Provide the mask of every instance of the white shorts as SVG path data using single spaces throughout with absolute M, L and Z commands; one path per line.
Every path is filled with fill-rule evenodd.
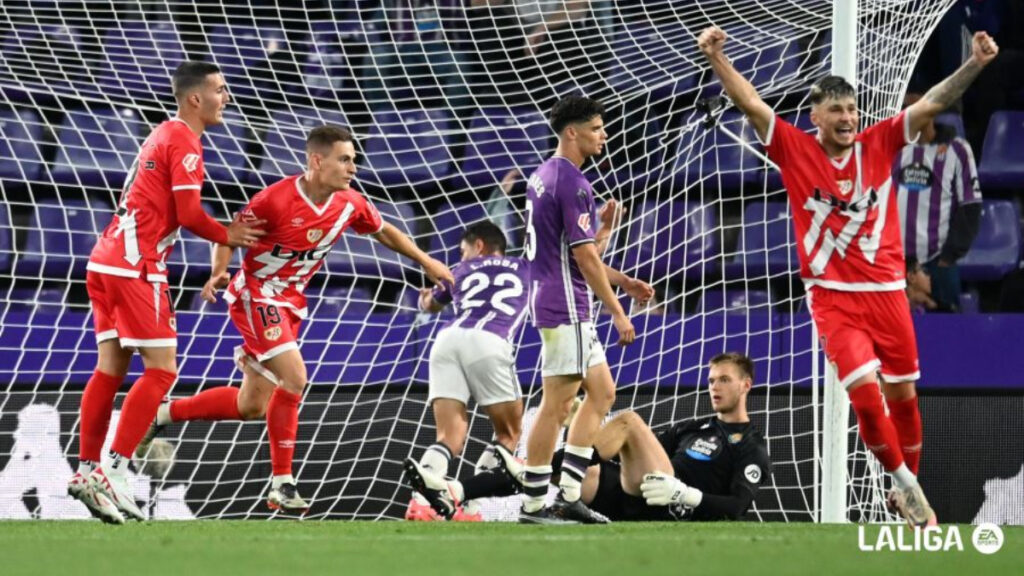
M 595 327 L 590 321 L 581 323 L 561 325 L 555 328 L 540 328 L 542 342 L 542 377 L 576 375 L 584 376 L 590 367 L 596 366 L 607 362 L 604 350 L 598 339 Z
M 521 391 L 515 368 L 514 348 L 511 343 L 497 335 L 484 330 L 450 327 L 439 332 L 430 353 L 429 362 L 429 388 L 428 403 L 437 398 L 455 399 L 466 405 L 471 396 L 481 407 L 521 399 Z

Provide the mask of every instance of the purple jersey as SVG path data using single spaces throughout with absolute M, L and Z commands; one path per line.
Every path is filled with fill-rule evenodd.
M 444 305 L 453 303 L 457 317 L 445 326 L 482 329 L 512 341 L 525 316 L 528 299 L 528 263 L 520 258 L 500 256 L 480 256 L 463 262 L 454 268 L 455 286 L 435 287 L 432 294 L 435 301 Z
M 595 208 L 591 184 L 576 165 L 564 157 L 553 156 L 542 164 L 529 178 L 527 188 L 527 237 L 526 256 L 530 260 L 531 308 L 534 325 L 540 328 L 552 328 L 561 325 L 591 321 L 591 293 L 572 253 L 572 247 L 594 241 Z

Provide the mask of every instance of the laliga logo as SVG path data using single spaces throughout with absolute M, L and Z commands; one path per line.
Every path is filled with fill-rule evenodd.
M 911 530 L 904 525 L 881 525 L 874 543 L 868 543 L 866 526 L 860 525 L 858 529 L 858 546 L 861 551 L 869 552 L 886 551 L 915 552 L 926 551 L 930 552 L 955 550 L 962 552 L 964 548 L 958 525 L 952 525 L 945 528 L 934 526 L 923 528 L 916 527 Z M 1002 530 L 996 524 L 984 523 L 977 526 L 973 531 L 972 542 L 975 548 L 982 554 L 988 555 L 993 554 L 1001 548 L 1004 541 Z

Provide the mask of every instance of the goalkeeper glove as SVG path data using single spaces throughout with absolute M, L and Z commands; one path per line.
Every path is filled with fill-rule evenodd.
M 661 506 L 680 505 L 686 508 L 695 508 L 700 504 L 703 495 L 701 491 L 690 487 L 672 475 L 660 472 L 645 474 L 641 487 L 642 494 L 649 506 Z

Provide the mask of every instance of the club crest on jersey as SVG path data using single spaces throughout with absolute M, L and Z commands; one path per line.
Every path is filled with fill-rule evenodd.
M 591 227 L 591 218 L 590 214 L 581 214 L 578 219 L 578 224 L 579 228 L 585 232 L 589 231 Z
M 186 155 L 182 160 L 182 164 L 188 173 L 189 172 L 195 171 L 201 158 L 198 154 L 191 153 Z
M 274 341 L 280 338 L 282 334 L 282 330 L 280 326 L 276 326 L 268 328 L 264 331 L 264 336 L 267 340 Z
M 321 229 L 311 229 L 307 230 L 306 237 L 308 242 L 318 242 L 323 236 L 325 232 Z
M 837 185 L 841 194 L 846 195 L 850 194 L 853 189 L 853 181 L 848 179 L 837 181 Z

